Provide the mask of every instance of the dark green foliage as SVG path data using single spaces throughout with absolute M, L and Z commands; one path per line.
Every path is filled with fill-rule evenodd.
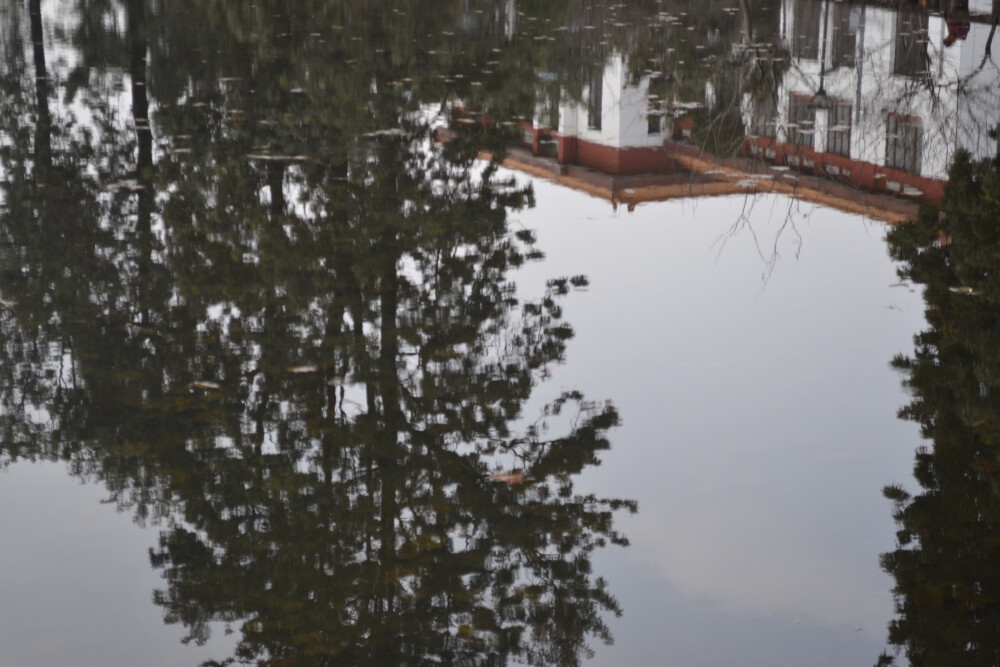
M 926 207 L 915 223 L 894 228 L 889 235 L 890 253 L 901 262 L 900 277 L 924 285 L 929 328 L 916 337 L 913 357 L 894 359 L 894 366 L 904 371 L 914 400 L 900 412 L 902 417 L 916 421 L 931 445 L 917 450 L 914 473 L 922 491 L 912 497 L 898 486 L 886 487 L 885 495 L 894 502 L 893 514 L 899 526 L 897 550 L 883 555 L 881 564 L 896 580 L 897 617 L 889 626 L 889 642 L 915 665 L 987 666 L 1000 663 L 1000 349 L 1000 225 L 1000 165 L 995 161 L 972 162 L 966 154 L 958 154 L 952 167 L 948 187 L 940 209 Z M 891 656 L 882 656 L 878 665 L 891 664 Z
M 437 74 L 459 75 L 501 39 L 487 21 L 456 32 L 460 13 L 454 5 L 363 2 L 181 2 L 164 5 L 133 0 L 79 5 L 80 30 L 65 39 L 78 47 L 81 65 L 51 90 L 36 86 L 39 62 L 18 51 L 3 68 L 6 96 L 0 97 L 4 207 L 0 212 L 0 295 L 13 300 L 1 308 L 0 460 L 67 459 L 75 475 L 104 484 L 117 506 L 163 527 L 150 559 L 166 580 L 153 601 L 196 642 L 206 641 L 212 623 L 223 622 L 242 632 L 233 661 L 276 665 L 579 664 L 591 640 L 611 641 L 604 618 L 621 610 L 590 562 L 594 548 L 627 542 L 613 527 L 614 509 L 636 510 L 633 502 L 583 496 L 573 490 L 573 475 L 596 463 L 619 416 L 611 405 L 588 403 L 575 392 L 559 397 L 544 422 L 524 427 L 522 411 L 553 363 L 561 362 L 573 330 L 562 318 L 560 300 L 587 279 L 555 279 L 541 295 L 518 295 L 512 271 L 539 254 L 532 233 L 512 227 L 508 215 L 533 203 L 533 192 L 478 158 L 482 151 L 502 156 L 511 137 L 487 123 L 447 144 L 436 142 L 429 111 L 464 91 L 495 108 L 527 106 L 514 76 L 478 94 L 467 82 L 450 89 Z M 126 71 L 131 117 L 119 118 L 112 80 Z M 85 128 L 58 99 L 74 99 L 94 120 Z M 510 69 L 531 72 L 531 59 Z M 499 470 L 525 477 L 491 478 Z

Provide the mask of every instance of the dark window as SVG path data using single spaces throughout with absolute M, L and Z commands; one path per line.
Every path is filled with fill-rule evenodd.
M 811 98 L 806 95 L 791 93 L 789 103 L 789 124 L 787 130 L 787 139 L 788 143 L 811 148 L 814 146 L 815 124 L 815 109 L 811 108 L 809 104 Z
M 813 60 L 818 60 L 820 44 L 820 31 L 823 15 L 823 3 L 815 0 L 796 0 L 794 7 L 794 28 L 795 34 L 791 36 L 792 57 Z
M 650 113 L 647 117 L 648 123 L 648 135 L 656 135 L 661 132 L 662 124 L 662 116 L 657 114 Z
M 603 69 L 597 71 L 591 79 L 590 85 L 588 91 L 587 105 L 588 109 L 588 126 L 592 129 L 601 129 L 602 125 L 602 117 Z
M 767 95 L 762 97 L 755 102 L 750 131 L 751 136 L 775 138 L 777 133 L 777 114 L 774 96 Z
M 560 92 L 558 88 L 554 87 L 550 87 L 547 92 L 546 97 L 546 107 L 545 114 L 547 117 L 547 124 L 549 128 L 556 129 L 559 127 L 560 102 Z
M 845 2 L 838 2 L 831 5 L 828 21 L 829 49 L 830 56 L 829 65 L 835 69 L 841 67 L 854 67 L 855 61 L 856 38 L 850 29 L 850 12 L 855 5 Z
M 887 118 L 886 166 L 913 173 L 919 173 L 921 168 L 922 136 L 922 124 L 919 118 L 912 116 L 905 116 L 891 112 Z
M 929 76 L 930 59 L 928 53 L 928 35 L 927 24 L 928 18 L 925 12 L 901 10 L 897 10 L 894 51 L 893 74 L 902 76 L 925 78 Z
M 830 109 L 826 141 L 826 152 L 850 157 L 852 111 L 851 102 L 839 101 L 833 101 L 833 105 Z
M 818 61 L 823 52 L 823 40 L 827 39 L 826 50 L 827 65 L 835 69 L 843 66 L 853 67 L 855 63 L 856 37 L 852 31 L 850 18 L 853 4 L 848 2 L 831 2 L 828 8 L 825 3 L 818 0 L 796 0 L 794 8 L 794 35 L 789 36 L 793 57 Z

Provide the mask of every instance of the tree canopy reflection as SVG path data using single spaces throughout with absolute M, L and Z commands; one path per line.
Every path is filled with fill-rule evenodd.
M 895 228 L 888 234 L 892 256 L 902 262 L 901 277 L 924 285 L 929 328 L 916 337 L 914 356 L 896 358 L 895 365 L 904 371 L 914 399 L 901 412 L 901 417 L 915 421 L 930 444 L 917 450 L 914 472 L 921 491 L 913 497 L 900 486 L 887 487 L 884 494 L 894 502 L 898 547 L 882 556 L 882 565 L 896 580 L 897 617 L 889 626 L 889 642 L 915 665 L 992 665 L 1000 662 L 1000 579 L 996 565 L 1000 556 L 1000 445 L 996 434 L 1000 426 L 996 342 L 1000 322 L 998 268 L 1000 236 L 996 223 L 1000 215 L 1000 160 L 974 161 L 961 152 L 951 169 L 949 184 L 941 208 L 926 208 L 916 223 Z M 886 653 L 878 664 L 892 664 L 893 658 Z
M 613 525 L 613 511 L 635 503 L 577 493 L 572 478 L 597 460 L 619 418 L 613 406 L 566 391 L 541 408 L 535 390 L 574 333 L 561 312 L 560 298 L 587 283 L 582 276 L 552 280 L 538 299 L 524 301 L 511 280 L 514 269 L 542 255 L 509 215 L 532 203 L 532 189 L 497 173 L 508 133 L 486 125 L 444 144 L 436 140 L 433 109 L 440 93 L 404 82 L 421 52 L 407 36 L 454 15 L 412 8 L 412 20 L 367 5 L 316 3 L 288 15 L 275 3 L 157 8 L 138 0 L 122 3 L 122 28 L 107 40 L 109 5 L 81 5 L 70 43 L 80 43 L 78 68 L 55 75 L 47 64 L 39 1 L 31 0 L 27 19 L 30 37 L 11 27 L 0 117 L 4 207 L 0 214 L 2 462 L 39 458 L 68 460 L 75 474 L 104 483 L 120 507 L 164 527 L 150 561 L 166 578 L 153 600 L 198 643 L 219 620 L 242 633 L 232 661 L 277 664 L 578 664 L 593 639 L 611 641 L 604 617 L 621 612 L 605 581 L 591 570 L 591 553 L 605 543 L 626 544 Z M 352 35 L 303 43 L 287 37 L 309 34 L 321 20 L 352 20 Z M 354 37 L 371 42 L 358 55 L 318 68 Z M 118 116 L 123 78 L 128 118 Z M 487 148 L 495 160 L 476 159 Z

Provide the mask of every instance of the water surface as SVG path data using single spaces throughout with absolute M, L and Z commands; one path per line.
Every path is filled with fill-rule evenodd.
M 990 354 L 998 108 L 993 4 L 918 8 L 818 2 L 452 3 L 405 2 L 189 3 L 29 1 L 0 9 L 0 333 L 0 531 L 2 664 L 491 664 L 852 665 L 899 660 L 980 664 L 995 652 L 991 573 L 977 564 L 995 548 Z

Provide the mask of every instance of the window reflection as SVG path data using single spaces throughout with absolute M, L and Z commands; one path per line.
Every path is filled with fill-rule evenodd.
M 828 19 L 830 59 L 827 63 L 834 68 L 841 67 L 855 67 L 856 36 L 851 27 L 851 21 L 852 5 L 847 3 L 832 3 Z
M 826 135 L 826 151 L 840 156 L 850 157 L 851 151 L 852 107 L 850 102 L 839 100 L 834 102 L 829 112 L 829 124 Z
M 588 121 L 589 128 L 598 130 L 602 129 L 602 115 L 603 111 L 602 107 L 603 97 L 603 68 L 596 70 L 592 77 L 588 91 L 587 101 Z
M 929 73 L 929 59 L 927 47 L 928 43 L 927 14 L 910 10 L 900 10 L 896 16 L 896 26 L 893 68 L 893 74 L 910 77 L 926 77 Z
M 778 115 L 774 95 L 767 95 L 757 100 L 751 120 L 750 134 L 758 137 L 777 138 Z
M 794 34 L 791 41 L 792 57 L 812 60 L 819 60 L 820 34 L 823 12 L 823 3 L 810 0 L 796 0 L 793 11 L 794 21 Z
M 816 110 L 810 107 L 810 96 L 791 92 L 789 100 L 789 114 L 788 143 L 813 148 L 815 131 Z
M 921 154 L 923 146 L 923 131 L 921 119 L 915 116 L 907 116 L 896 113 L 889 113 L 887 120 L 886 166 L 912 173 L 920 173 L 921 163 Z

